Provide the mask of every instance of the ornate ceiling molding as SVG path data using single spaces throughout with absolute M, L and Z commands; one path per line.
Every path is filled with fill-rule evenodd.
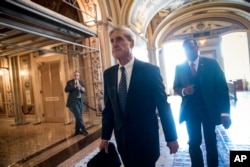
M 244 29 L 250 29 L 250 23 L 248 19 L 250 15 L 248 11 L 249 7 L 249 4 L 235 3 L 229 2 L 231 3 L 211 2 L 213 3 L 207 2 L 209 3 L 204 3 L 188 7 L 182 10 L 177 11 L 172 13 L 169 17 L 167 17 L 159 23 L 157 27 L 153 33 L 153 37 L 151 43 L 159 47 L 169 36 L 175 33 L 176 36 L 177 32 L 181 33 L 178 29 L 184 28 L 190 24 L 197 24 L 201 21 L 203 21 L 207 19 L 213 21 L 217 21 L 228 22 L 228 23 L 232 22 L 237 24 Z M 228 27 L 226 24 L 224 27 Z

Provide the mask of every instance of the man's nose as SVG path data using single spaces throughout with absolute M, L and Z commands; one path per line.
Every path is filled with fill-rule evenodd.
M 119 46 L 117 42 L 113 42 L 115 43 L 112 43 L 112 47 L 115 48 L 117 48 Z
M 114 40 L 112 44 L 113 46 L 117 46 L 118 42 L 117 40 Z

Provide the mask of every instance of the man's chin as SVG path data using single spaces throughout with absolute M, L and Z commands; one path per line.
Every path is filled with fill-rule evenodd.
M 112 56 L 116 59 L 118 59 L 122 56 L 116 54 Z
M 112 53 L 114 57 L 119 58 L 121 54 L 120 53 L 119 51 L 113 51 Z

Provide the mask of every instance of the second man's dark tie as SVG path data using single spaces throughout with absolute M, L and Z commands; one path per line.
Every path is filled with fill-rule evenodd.
M 127 85 L 126 80 L 125 69 L 122 65 L 122 67 L 120 67 L 121 73 L 121 79 L 120 79 L 118 92 L 119 96 L 119 101 L 121 109 L 124 114 L 125 110 L 126 101 L 127 93 Z
M 196 74 L 196 71 L 195 64 L 193 63 L 191 63 L 190 66 L 191 71 L 193 76 L 197 75 Z

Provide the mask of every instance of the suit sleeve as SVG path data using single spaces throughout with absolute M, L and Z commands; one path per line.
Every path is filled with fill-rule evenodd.
M 85 90 L 85 86 L 83 82 L 83 81 L 80 80 L 80 84 L 82 88 L 83 87 Z M 85 93 L 86 92 L 81 90 L 81 93 Z
M 215 85 L 217 85 L 216 89 L 217 95 L 217 102 L 219 105 L 219 111 L 222 113 L 230 113 L 230 104 L 229 93 L 227 84 L 226 79 L 224 73 L 217 62 L 218 61 L 214 61 L 214 66 L 215 74 Z
M 70 92 L 74 90 L 75 88 L 73 82 L 70 81 L 72 80 L 68 81 L 67 82 L 65 89 L 65 92 Z
M 104 72 L 104 102 L 105 106 L 104 109 L 102 113 L 102 130 L 101 139 L 108 140 L 111 138 L 114 126 L 114 116 L 110 100 L 108 93 L 108 76 L 107 72 Z
M 177 135 L 176 128 L 170 105 L 167 101 L 167 97 L 160 72 L 159 68 L 157 67 L 153 75 L 152 82 L 153 80 L 154 94 L 154 99 L 155 99 L 159 115 L 164 133 L 165 137 L 165 140 L 168 142 L 177 140 Z

